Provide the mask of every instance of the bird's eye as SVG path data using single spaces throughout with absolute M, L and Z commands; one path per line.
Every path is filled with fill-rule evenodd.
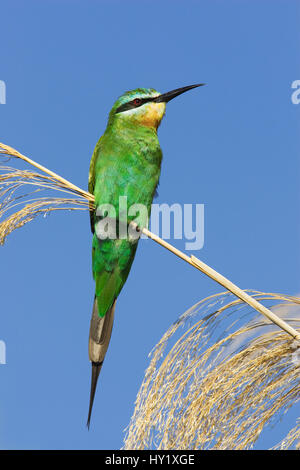
M 136 106 L 138 106 L 142 104 L 142 100 L 138 98 L 137 98 L 133 100 L 133 104 Z

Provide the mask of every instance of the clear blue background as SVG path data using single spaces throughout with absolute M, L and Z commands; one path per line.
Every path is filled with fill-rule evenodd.
M 291 82 L 300 78 L 299 55 L 299 1 L 220 1 L 97 1 L 85 0 L 17 1 L 1 2 L 0 79 L 7 83 L 7 105 L 0 105 L 0 139 L 86 189 L 89 163 L 94 146 L 105 128 L 108 113 L 115 99 L 126 90 L 138 87 L 153 87 L 162 92 L 193 83 L 206 82 L 207 86 L 181 96 L 168 105 L 166 117 L 158 131 L 164 155 L 158 202 L 205 203 L 205 246 L 196 255 L 244 288 L 292 294 L 299 293 L 299 139 L 300 107 L 291 103 Z M 1 251 L 1 293 L 0 338 L 7 344 L 7 364 L 0 366 L 0 447 L 17 449 L 88 448 L 112 449 L 122 447 L 124 432 L 134 408 L 134 401 L 148 363 L 147 355 L 171 323 L 196 301 L 220 290 L 219 286 L 149 240 L 141 241 L 131 273 L 118 301 L 113 336 L 99 382 L 90 432 L 85 428 L 90 386 L 90 367 L 87 350 L 88 334 L 94 287 L 91 272 L 91 237 L 88 213 L 55 213 L 45 219 L 41 218 L 12 234 Z M 260 439 L 257 447 L 265 448 L 280 440 L 298 416 L 294 408 L 280 427 Z M 183 250 L 184 242 L 176 240 L 174 244 Z

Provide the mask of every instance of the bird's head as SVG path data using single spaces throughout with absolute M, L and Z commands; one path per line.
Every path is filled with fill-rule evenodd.
M 109 124 L 112 124 L 116 120 L 119 122 L 145 126 L 157 130 L 158 127 L 164 115 L 166 107 L 166 103 L 181 94 L 193 88 L 198 87 L 205 84 L 197 84 L 176 89 L 166 93 L 162 94 L 153 89 L 140 88 L 124 93 L 115 103 L 109 115 Z

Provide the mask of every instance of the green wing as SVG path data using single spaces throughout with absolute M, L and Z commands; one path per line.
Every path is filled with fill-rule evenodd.
M 127 240 L 120 240 L 108 239 L 102 240 L 98 238 L 95 232 L 95 208 L 91 206 L 90 213 L 91 229 L 93 233 L 92 260 L 93 275 L 95 282 L 95 294 L 97 299 L 98 311 L 101 318 L 109 311 L 120 292 L 128 276 L 135 253 L 136 249 L 136 243 L 131 243 Z M 116 182 L 119 177 L 119 173 L 118 169 L 112 165 L 110 161 L 107 162 L 107 153 L 103 148 L 103 138 L 100 138 L 93 153 L 90 165 L 88 189 L 90 193 L 94 194 L 98 203 L 103 200 L 105 203 L 110 202 L 116 206 L 116 202 L 118 199 L 118 192 Z

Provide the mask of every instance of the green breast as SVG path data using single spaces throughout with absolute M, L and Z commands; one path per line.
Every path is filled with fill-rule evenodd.
M 95 164 L 95 187 L 94 192 L 96 205 L 109 203 L 114 205 L 118 212 L 118 206 L 119 196 L 127 196 L 129 205 L 137 203 L 146 205 L 150 211 L 150 208 L 154 193 L 159 180 L 162 154 L 156 132 L 154 130 L 144 127 L 137 128 L 114 126 L 108 129 L 101 139 L 98 149 L 98 153 Z
M 112 204 L 115 210 L 117 221 L 119 217 L 119 196 L 127 196 L 127 208 L 135 204 L 143 204 L 147 209 L 149 218 L 153 197 L 159 180 L 162 155 L 156 132 L 146 127 L 137 128 L 114 126 L 108 129 L 97 144 L 92 165 L 94 174 L 92 178 L 96 207 L 103 204 Z M 121 240 L 99 240 L 94 233 L 93 244 L 93 272 L 96 283 L 96 295 L 101 299 L 108 288 L 106 286 L 110 283 L 109 291 L 116 297 L 120 291 L 128 275 L 136 251 L 137 241 Z M 103 314 L 112 298 L 103 305 Z

